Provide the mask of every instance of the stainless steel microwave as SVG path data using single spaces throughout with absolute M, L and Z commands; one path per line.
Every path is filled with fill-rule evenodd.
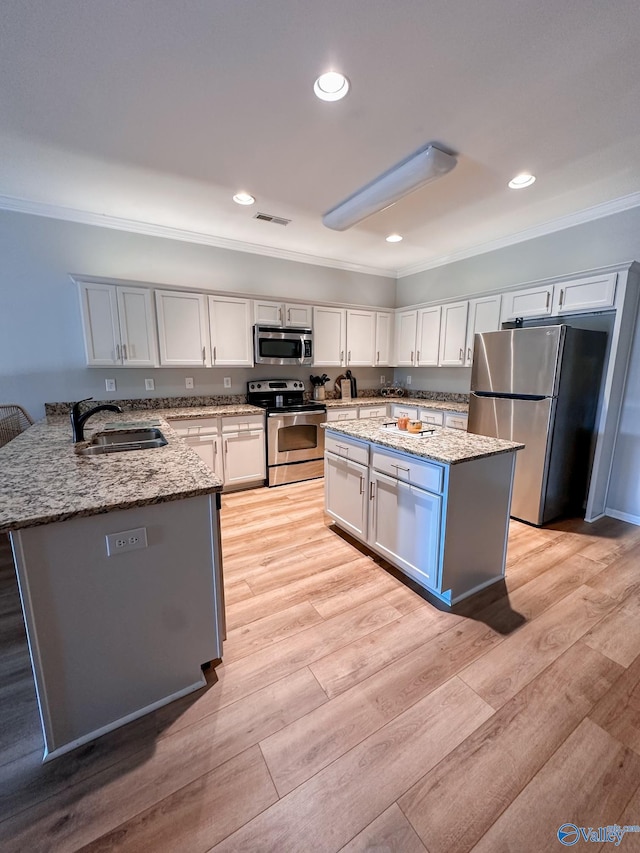
M 256 364 L 285 365 L 310 365 L 313 361 L 313 349 L 312 330 L 308 328 L 279 328 L 255 325 L 254 330 L 254 359 Z

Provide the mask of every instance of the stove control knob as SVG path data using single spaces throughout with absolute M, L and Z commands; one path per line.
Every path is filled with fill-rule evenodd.
M 256 387 L 259 388 L 261 388 L 262 387 L 260 383 L 258 383 Z

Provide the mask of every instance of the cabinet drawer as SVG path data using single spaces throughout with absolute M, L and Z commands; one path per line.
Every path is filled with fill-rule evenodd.
M 467 416 L 460 414 L 447 414 L 445 417 L 444 426 L 450 428 L 462 430 L 467 430 Z
M 413 420 L 417 419 L 417 408 L 413 407 L 409 407 L 399 404 L 394 404 L 392 407 L 392 417 L 396 418 L 401 416 L 409 418 Z
M 218 433 L 218 418 L 213 417 L 209 418 L 177 419 L 166 418 L 170 425 L 179 435 L 183 436 L 192 435 L 196 436 L 203 432 L 210 434 Z
M 440 411 L 420 409 L 418 417 L 423 423 L 441 426 L 444 422 L 444 414 Z
M 398 455 L 375 449 L 372 454 L 372 467 L 377 471 L 432 492 L 440 493 L 443 489 L 443 468 L 435 463 L 419 461 L 404 455 Z
M 327 409 L 327 422 L 335 421 L 354 420 L 358 418 L 358 411 L 357 407 L 346 409 Z
M 384 406 L 379 406 L 361 407 L 359 410 L 359 418 L 386 417 L 387 413 L 387 409 L 386 405 Z
M 369 448 L 368 444 L 363 444 L 350 439 L 328 434 L 325 437 L 325 450 L 343 458 L 360 463 L 364 465 L 368 465 L 369 457 Z
M 244 416 L 222 417 L 222 429 L 223 433 L 235 433 L 259 429 L 264 429 L 264 416 L 259 414 L 253 414 Z

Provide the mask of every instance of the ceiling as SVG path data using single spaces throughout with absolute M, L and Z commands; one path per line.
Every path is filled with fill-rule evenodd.
M 344 267 L 402 275 L 567 224 L 640 204 L 640 8 L 639 0 L 482 0 L 161 0 L 3 0 L 0 21 L 0 206 L 170 235 L 174 237 Z M 322 226 L 322 214 L 382 172 L 431 141 L 457 153 L 455 170 L 341 234 Z M 314 78 L 331 67 L 344 72 L 352 83 L 345 100 L 328 104 L 313 97 Z M 532 188 L 509 191 L 507 180 L 525 170 L 538 176 Z M 230 196 L 242 188 L 258 199 L 252 208 L 235 205 Z M 293 220 L 286 227 L 253 219 L 258 211 Z M 405 236 L 402 243 L 388 245 L 383 238 L 393 231 Z

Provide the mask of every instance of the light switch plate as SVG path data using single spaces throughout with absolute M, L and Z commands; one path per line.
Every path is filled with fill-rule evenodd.
M 224 388 L 231 388 L 232 384 L 232 382 L 231 377 L 225 377 L 224 376 L 223 381 Z
M 192 377 L 187 377 L 189 378 L 185 378 L 185 385 L 186 389 L 193 389 L 194 387 L 194 381 Z
M 151 379 L 145 379 L 145 390 L 149 391 L 154 390 L 155 386 L 154 380 L 150 378 Z
M 381 375 L 380 376 L 380 384 L 384 384 L 386 380 L 386 378 L 384 374 L 383 374 Z
M 406 377 L 406 384 L 409 385 L 411 384 L 412 380 L 411 374 Z
M 114 379 L 105 379 L 105 385 L 106 391 L 110 391 L 112 392 L 116 390 L 116 380 Z

